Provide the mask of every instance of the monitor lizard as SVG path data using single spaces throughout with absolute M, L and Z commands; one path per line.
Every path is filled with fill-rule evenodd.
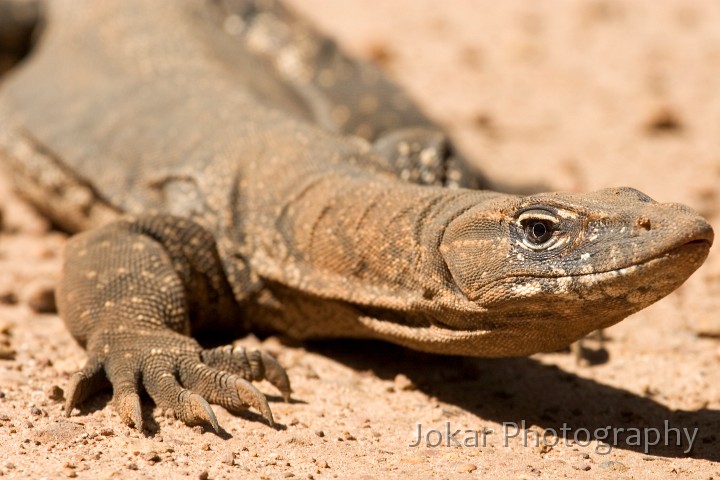
M 196 337 L 213 330 L 227 340 L 242 332 L 279 333 L 301 339 L 339 337 L 379 339 L 437 354 L 495 357 L 518 356 L 559 349 L 597 329 L 610 326 L 674 291 L 702 264 L 714 239 L 710 225 L 688 206 L 657 202 L 633 188 L 610 188 L 590 193 L 506 194 L 477 188 L 479 181 L 445 135 L 404 92 L 374 66 L 345 55 L 332 40 L 274 1 L 58 0 L 47 4 L 40 39 L 29 57 L 6 77 L 0 90 L 0 156 L 20 192 L 61 227 L 78 234 L 69 241 L 57 297 L 60 315 L 90 358 L 72 378 L 66 395 L 66 415 L 110 380 L 115 408 L 124 422 L 143 430 L 140 396 L 143 387 L 157 404 L 188 424 L 207 422 L 219 429 L 210 402 L 235 412 L 252 406 L 273 425 L 272 412 L 264 395 L 250 382 L 266 378 L 288 399 L 292 389 L 286 371 L 268 353 L 230 346 L 203 349 Z

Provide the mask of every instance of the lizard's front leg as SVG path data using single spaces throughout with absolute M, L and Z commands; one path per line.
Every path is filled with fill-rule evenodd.
M 253 406 L 273 425 L 273 419 L 266 397 L 248 382 L 267 378 L 288 399 L 291 391 L 288 378 L 283 368 L 270 356 L 260 351 L 228 346 L 205 350 L 189 335 L 202 317 L 239 315 L 238 307 L 223 272 L 213 237 L 209 232 L 191 221 L 168 215 L 158 215 L 118 221 L 96 230 L 77 235 L 68 243 L 62 279 L 57 294 L 60 313 L 73 336 L 87 349 L 89 356 L 86 366 L 72 377 L 67 395 L 66 414 L 109 380 L 112 385 L 114 406 L 124 421 L 142 430 L 142 418 L 139 396 L 141 383 L 157 405 L 189 424 L 207 421 L 218 431 L 217 420 L 208 402 L 219 404 L 234 412 Z

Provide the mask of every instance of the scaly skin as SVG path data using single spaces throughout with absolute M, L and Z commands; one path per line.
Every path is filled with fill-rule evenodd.
M 86 367 L 74 376 L 68 393 L 67 412 L 109 380 L 113 387 L 115 405 L 124 421 L 141 429 L 140 383 L 157 403 L 188 423 L 207 422 L 219 428 L 208 401 L 236 410 L 253 406 L 272 424 L 268 401 L 248 382 L 267 378 L 288 398 L 291 386 L 283 369 L 267 354 L 228 347 L 204 350 L 193 337 L 213 329 L 228 334 L 281 332 L 299 338 L 339 337 L 378 338 L 429 352 L 492 357 L 522 355 L 561 348 L 593 331 L 613 324 L 670 293 L 704 262 L 713 239 L 711 227 L 687 206 L 657 203 L 636 190 L 619 187 L 586 194 L 548 193 L 524 197 L 468 188 L 477 183 L 440 130 L 394 85 L 370 65 L 344 57 L 331 42 L 279 6 L 238 1 L 227 12 L 216 4 L 169 0 L 81 2 L 52 2 L 47 28 L 30 60 L 7 80 L 0 94 L 0 154 L 22 192 L 59 224 L 80 233 L 69 242 L 58 299 L 61 316 L 90 357 Z

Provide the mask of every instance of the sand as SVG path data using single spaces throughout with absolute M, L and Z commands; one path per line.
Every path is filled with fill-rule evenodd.
M 110 406 L 107 392 L 65 419 L 60 401 L 69 376 L 86 358 L 54 313 L 36 313 L 51 306 L 43 295 L 58 279 L 61 250 L 66 238 L 11 192 L 7 182 L 0 176 L 0 358 L 0 396 L 0 474 L 16 478 L 65 477 L 94 478 L 516 478 L 720 478 L 720 256 L 714 248 L 706 264 L 675 293 L 606 331 L 608 359 L 596 354 L 596 364 L 577 364 L 573 356 L 562 352 L 517 359 L 479 360 L 425 355 L 378 343 L 299 344 L 271 338 L 261 342 L 286 365 L 294 386 L 294 402 L 284 404 L 269 384 L 259 387 L 270 394 L 279 429 L 272 430 L 253 415 L 233 416 L 216 406 L 222 435 L 164 418 L 145 400 L 147 430 L 143 435 L 123 425 Z M 511 190 L 590 190 L 627 184 L 659 200 L 687 203 L 702 212 L 717 228 L 720 202 L 720 4 L 712 0 L 479 1 L 394 0 L 387 2 L 320 0 L 293 0 L 293 4 L 334 36 L 352 53 L 374 59 L 403 84 L 432 116 L 447 127 L 470 160 L 497 186 Z M 421 443 L 413 447 L 420 428 Z

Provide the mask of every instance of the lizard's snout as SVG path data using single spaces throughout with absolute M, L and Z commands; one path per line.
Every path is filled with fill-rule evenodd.
M 642 237 L 647 235 L 649 239 L 656 243 L 655 249 L 669 251 L 687 246 L 709 249 L 714 240 L 714 232 L 712 226 L 694 210 L 684 205 L 674 203 L 658 204 L 649 204 L 637 214 L 631 223 L 632 237 Z

